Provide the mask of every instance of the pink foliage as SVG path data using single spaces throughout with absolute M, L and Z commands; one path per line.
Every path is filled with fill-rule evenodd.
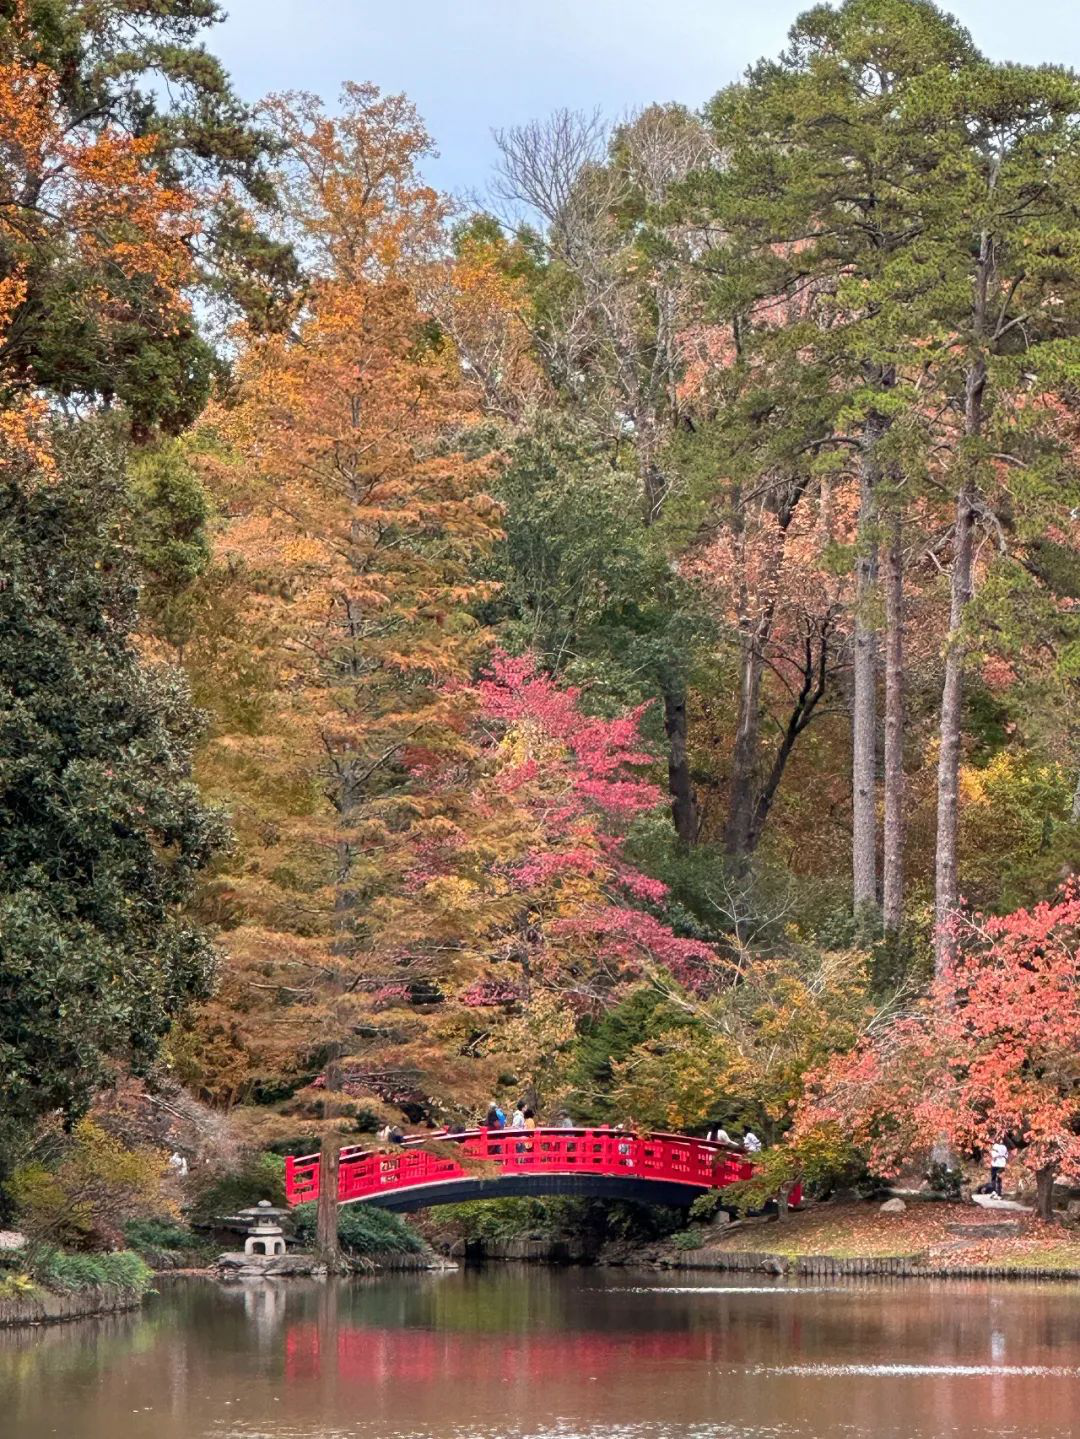
M 587 909 L 578 915 L 554 921 L 553 932 L 586 938 L 596 945 L 597 956 L 615 962 L 620 970 L 632 976 L 641 976 L 650 961 L 667 969 L 681 983 L 699 992 L 711 987 L 716 979 L 717 961 L 715 953 L 708 944 L 676 936 L 669 927 L 647 912 L 614 906 Z
M 459 996 L 459 1002 L 468 1007 L 473 1008 L 495 1007 L 516 1002 L 522 998 L 522 991 L 520 986 L 509 981 L 492 978 L 483 978 L 478 980 Z
M 645 706 L 611 718 L 592 717 L 582 712 L 580 692 L 539 670 L 534 656 L 513 657 L 499 652 L 476 688 L 480 721 L 487 740 L 482 751 L 494 763 L 494 787 L 521 810 L 520 832 L 530 835 L 529 853 L 503 869 L 530 909 L 551 916 L 547 931 L 552 939 L 583 939 L 603 966 L 624 979 L 642 975 L 650 964 L 664 967 L 683 982 L 701 991 L 715 981 L 717 958 L 708 945 L 680 938 L 657 917 L 633 907 L 633 901 L 658 906 L 667 896 L 667 886 L 628 863 L 623 851 L 628 825 L 665 802 L 663 790 L 639 771 L 654 762 L 639 733 Z M 587 881 L 601 901 L 591 900 L 580 882 Z
M 951 968 L 936 980 L 927 999 L 912 1013 L 892 1023 L 815 1077 L 798 1122 L 801 1128 L 825 1120 L 841 1123 L 866 1150 L 879 1173 L 894 1173 L 917 1146 L 927 1146 L 943 1134 L 962 1150 L 984 1149 L 1004 1136 L 1017 1145 L 1027 1168 L 1080 1176 L 1080 892 L 1071 884 L 1053 901 L 1002 917 L 969 916 L 955 924 L 956 957 Z

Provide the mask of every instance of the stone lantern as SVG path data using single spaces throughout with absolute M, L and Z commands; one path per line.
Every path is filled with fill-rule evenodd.
M 256 1213 L 245 1240 L 244 1252 L 246 1257 L 278 1257 L 286 1254 L 286 1243 L 282 1227 L 276 1221 L 269 1201 L 261 1201 L 256 1210 L 272 1212 Z

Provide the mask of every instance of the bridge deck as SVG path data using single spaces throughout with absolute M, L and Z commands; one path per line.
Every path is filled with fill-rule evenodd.
M 480 1129 L 451 1134 L 414 1136 L 387 1150 L 343 1149 L 339 1160 L 338 1203 L 372 1202 L 388 1208 L 411 1209 L 472 1198 L 517 1193 L 620 1193 L 655 1203 L 690 1203 L 697 1194 L 752 1178 L 753 1166 L 741 1152 L 700 1139 L 668 1134 L 641 1134 L 601 1127 L 525 1131 Z M 286 1158 L 287 1201 L 294 1205 L 319 1198 L 319 1155 Z

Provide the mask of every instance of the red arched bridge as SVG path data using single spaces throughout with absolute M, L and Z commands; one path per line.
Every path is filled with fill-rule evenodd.
M 343 1148 L 339 1160 L 338 1203 L 363 1202 L 402 1212 L 471 1200 L 520 1195 L 572 1195 L 629 1199 L 652 1204 L 688 1207 L 698 1195 L 752 1178 L 754 1166 L 741 1152 L 713 1142 L 671 1134 L 643 1133 L 605 1128 L 539 1128 L 533 1131 L 484 1129 L 411 1137 L 388 1149 Z M 319 1155 L 286 1158 L 286 1193 L 291 1206 L 319 1198 Z M 789 1200 L 798 1203 L 797 1189 Z

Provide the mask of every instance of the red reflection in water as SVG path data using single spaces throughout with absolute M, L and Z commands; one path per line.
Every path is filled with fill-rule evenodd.
M 327 1359 L 340 1378 L 357 1383 L 395 1383 L 418 1384 L 490 1379 L 492 1335 L 439 1333 L 420 1330 L 349 1326 L 327 1335 L 313 1320 L 290 1325 L 285 1336 L 285 1376 L 288 1382 L 307 1381 L 321 1376 Z M 510 1372 L 539 1380 L 566 1375 L 568 1363 L 578 1372 L 598 1375 L 644 1363 L 739 1361 L 741 1347 L 732 1334 L 707 1330 L 667 1333 L 543 1333 L 526 1336 L 498 1335 L 500 1365 Z

